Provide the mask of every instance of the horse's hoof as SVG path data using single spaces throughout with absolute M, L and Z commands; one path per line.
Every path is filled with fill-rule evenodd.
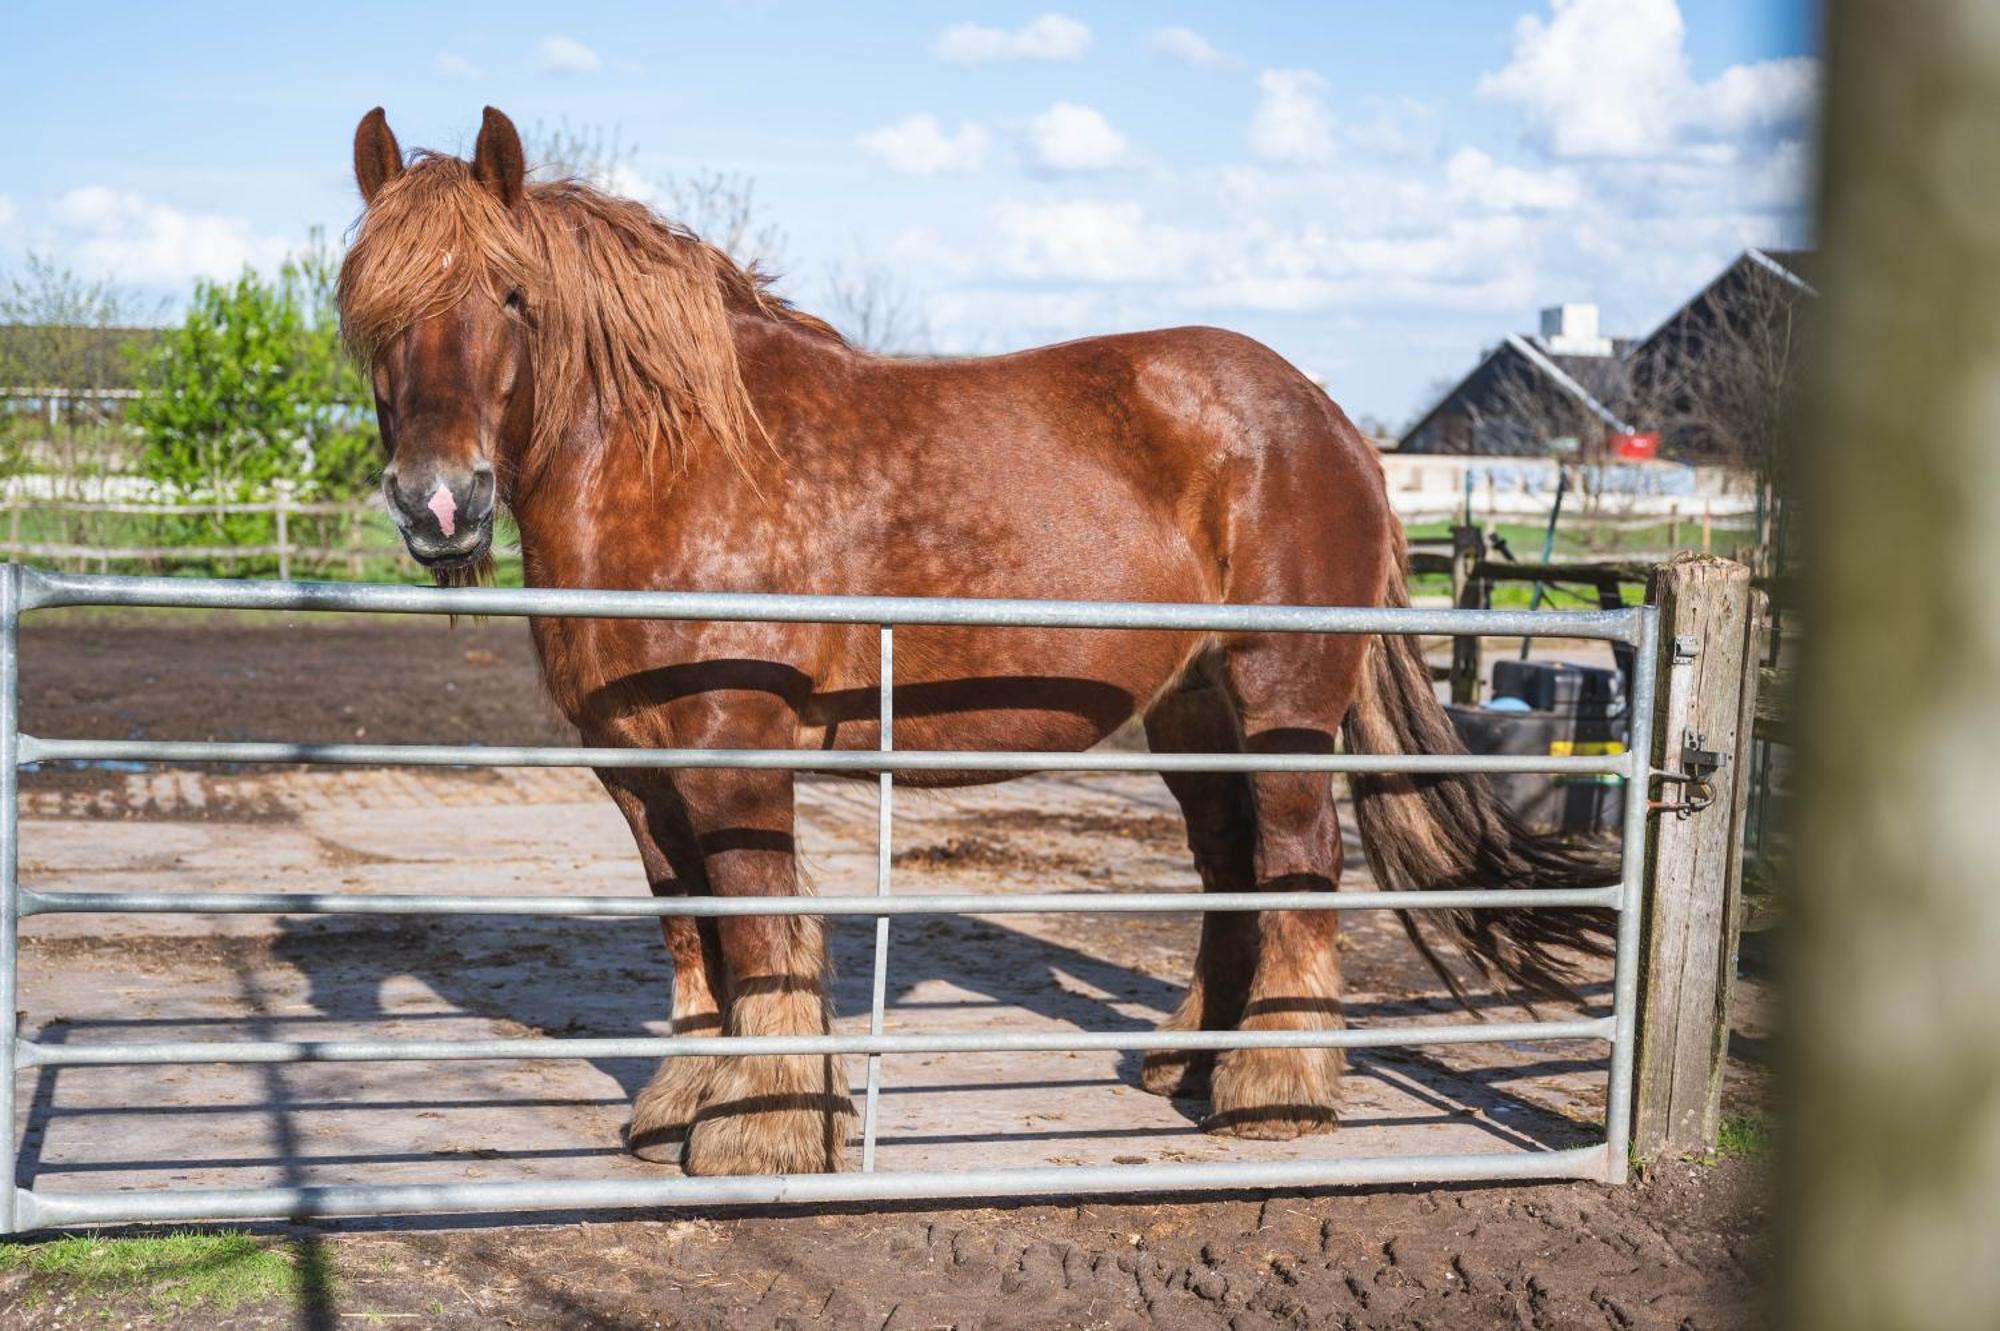
M 685 1140 L 707 1094 L 708 1083 L 714 1070 L 714 1061 L 706 1058 L 670 1058 L 663 1060 L 652 1080 L 634 1099 L 632 1115 L 622 1133 L 625 1149 L 636 1158 L 657 1164 L 676 1164 L 681 1161 Z
M 639 1128 L 629 1122 L 621 1132 L 625 1150 L 637 1159 L 656 1164 L 677 1164 L 681 1162 L 688 1132 L 687 1124 L 676 1124 L 650 1128 Z
M 1158 1050 L 1147 1053 L 1143 1059 L 1139 1080 L 1141 1088 L 1152 1094 L 1170 1098 L 1203 1099 L 1209 1097 L 1214 1055 L 1209 1051 Z
M 1287 1141 L 1302 1136 L 1334 1131 L 1338 1127 L 1337 1112 L 1328 1107 L 1289 1105 L 1275 1105 L 1256 1108 L 1243 1108 L 1209 1114 L 1201 1123 L 1202 1130 L 1214 1135 L 1254 1140 Z
M 845 1168 L 845 1144 L 854 1117 L 850 1105 L 830 1112 L 822 1107 L 733 1112 L 725 1106 L 714 1106 L 700 1117 L 687 1135 L 683 1165 L 687 1174 L 697 1176 L 794 1174 L 839 1172 Z
M 1338 1051 L 1305 1049 L 1241 1049 L 1224 1052 L 1217 1060 L 1212 1078 L 1211 1113 L 1201 1124 L 1204 1130 L 1214 1134 L 1261 1140 L 1284 1140 L 1333 1130 L 1338 1126 L 1337 1109 L 1341 1059 Z

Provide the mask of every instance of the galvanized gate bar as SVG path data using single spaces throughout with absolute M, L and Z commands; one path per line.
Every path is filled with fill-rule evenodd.
M 318 744 L 259 742 L 51 739 L 21 735 L 21 763 L 80 761 L 218 762 L 333 765 L 729 769 L 786 769 L 816 772 L 853 771 L 1161 772 L 1502 773 L 1625 775 L 1630 767 L 1627 756 L 1278 754 L 1146 754 L 1094 749 L 1080 752 L 1031 752 L 908 750 L 898 752 L 776 749 L 718 750 L 628 748 Z
M 879 904 L 889 896 L 892 854 L 893 773 L 885 770 L 878 776 L 878 807 L 876 895 Z M 892 625 L 880 627 L 878 693 L 878 749 L 885 754 L 893 750 L 893 703 L 894 657 Z M 890 938 L 890 915 L 877 914 L 874 940 L 870 1034 L 880 1038 L 884 1032 L 887 983 L 887 957 Z M 881 1069 L 881 1050 L 877 1046 L 868 1053 L 863 1124 L 863 1173 L 874 1173 L 876 1135 Z
M 7 1128 L 0 1229 L 93 1222 L 712 1203 L 777 1203 L 1134 1192 L 1624 1175 L 1629 1135 L 1635 971 L 1657 628 L 1650 609 L 1562 614 L 1328 607 L 1278 607 L 400 587 L 100 577 L 6 567 L 0 587 L 0 1123 Z M 18 734 L 16 628 L 25 609 L 86 604 L 275 610 L 875 624 L 882 637 L 881 730 L 878 752 L 736 751 L 39 739 Z M 498 898 L 421 894 L 30 892 L 17 884 L 17 772 L 24 763 L 104 760 L 408 765 L 768 768 L 876 773 L 880 790 L 877 893 L 873 898 Z M 440 1041 L 269 1041 L 46 1045 L 16 1038 L 17 918 L 58 912 L 591 916 L 874 915 L 877 947 L 868 1034 Z M 12 1109 L 16 1069 L 120 1065 L 847 1053 L 870 1056 L 860 1175 L 199 1190 L 164 1194 L 39 1194 L 16 1187 Z M 1480 634 L 1592 638 L 1636 646 L 1632 743 L 1626 755 L 1576 758 L 1446 755 L 1159 755 L 893 751 L 893 626 L 901 624 L 1294 632 Z M 1515 772 L 1620 775 L 1629 781 L 1620 884 L 1583 890 L 1294 893 L 1089 893 L 888 895 L 893 772 L 922 771 L 1271 771 L 1419 773 Z M 1611 1015 L 1567 1021 L 1394 1026 L 1298 1031 L 884 1033 L 889 919 L 897 915 L 1313 909 L 1511 909 L 1578 906 L 1622 911 Z M 1604 1144 L 1550 1152 L 1013 1170 L 873 1172 L 883 1054 L 1151 1049 L 1346 1048 L 1605 1039 L 1613 1044 Z
M 1611 1039 L 1615 1029 L 1610 1017 L 1572 1021 L 1377 1026 L 1303 1030 L 971 1032 L 776 1036 L 699 1036 L 401 1041 L 200 1041 L 47 1045 L 18 1039 L 15 1054 L 21 1066 L 117 1066 L 293 1062 L 588 1059 L 715 1055 L 794 1055 L 1110 1051 L 1163 1049 L 1218 1050 L 1245 1048 L 1354 1048 Z
M 22 569 L 21 611 L 68 605 L 110 605 L 243 610 L 397 613 L 493 617 L 606 618 L 712 621 L 1185 630 L 1211 632 L 1317 632 L 1566 637 L 1634 643 L 1637 630 L 1630 611 L 1439 611 L 1408 608 L 1268 606 L 973 598 L 921 598 L 480 587 L 448 589 L 420 586 L 104 576 Z
M 84 892 L 21 890 L 19 912 L 22 917 L 48 913 L 326 914 L 387 915 L 506 915 L 570 917 L 876 916 L 1048 913 L 1161 913 L 1284 910 L 1292 911 L 1415 910 L 1619 906 L 1621 887 L 1608 888 L 1441 890 L 1420 893 L 1368 891 L 1265 893 L 1084 893 L 908 895 L 884 901 L 873 897 L 637 898 L 384 894 L 378 895 L 277 892 Z
M 1596 1145 L 1557 1151 L 1402 1157 L 1344 1157 L 1309 1160 L 1101 1167 L 1065 1166 L 1006 1169 L 619 1180 L 415 1185 L 319 1186 L 112 1194 L 22 1193 L 17 1202 L 21 1229 L 52 1228 L 111 1221 L 160 1222 L 461 1212 L 484 1213 L 702 1205 L 824 1205 L 868 1201 L 1196 1192 L 1229 1189 L 1278 1189 L 1488 1180 L 1594 1179 L 1602 1176 L 1606 1147 Z
M 1628 707 L 1628 755 L 1633 764 L 1633 776 L 1627 781 L 1621 842 L 1620 916 L 1615 955 L 1613 1009 L 1616 1025 L 1606 1111 L 1608 1129 L 1604 1180 L 1621 1184 L 1628 1177 L 1634 1057 L 1637 1043 L 1638 975 L 1645 888 L 1647 819 L 1649 815 L 1651 758 L 1656 720 L 1654 704 L 1659 662 L 1659 616 L 1655 608 L 1646 606 L 1638 621 L 1632 694 Z

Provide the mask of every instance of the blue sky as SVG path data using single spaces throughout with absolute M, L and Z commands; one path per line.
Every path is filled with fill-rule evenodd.
M 1349 409 L 1399 423 L 1503 332 L 1531 329 L 1539 305 L 1594 299 L 1612 332 L 1641 332 L 1744 246 L 1805 243 L 1817 22 L 1808 0 L 1425 0 L 1321 3 L 827 4 L 744 0 L 706 4 L 222 6 L 14 4 L 0 61 L 10 132 L 0 144 L 0 271 L 32 251 L 172 301 L 197 277 L 271 263 L 318 226 L 337 236 L 356 216 L 347 150 L 358 115 L 380 102 L 404 145 L 465 151 L 485 102 L 522 124 L 608 126 L 636 150 L 617 185 L 661 205 L 673 179 L 712 168 L 754 177 L 759 215 L 783 230 L 784 289 L 807 308 L 824 303 L 834 267 L 882 269 L 923 316 L 934 350 L 991 352 L 1099 331 L 1207 321 L 1250 332 L 1320 377 Z

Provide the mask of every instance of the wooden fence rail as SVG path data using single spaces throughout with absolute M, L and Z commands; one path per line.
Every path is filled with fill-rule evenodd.
M 350 577 L 360 577 L 365 556 L 398 553 L 401 545 L 364 543 L 360 536 L 366 519 L 381 509 L 371 501 L 299 501 L 292 483 L 278 482 L 270 500 L 175 503 L 38 499 L 15 493 L 6 496 L 7 536 L 0 549 L 6 556 L 74 560 L 108 569 L 114 560 L 222 560 L 275 556 L 280 578 L 290 578 L 294 558 L 327 565 L 345 560 Z M 51 512 L 83 515 L 177 517 L 271 516 L 276 540 L 267 544 L 197 545 L 92 545 L 72 542 L 23 540 L 21 528 L 23 512 Z M 291 521 L 300 516 L 345 518 L 348 538 L 339 546 L 299 544 L 291 540 Z

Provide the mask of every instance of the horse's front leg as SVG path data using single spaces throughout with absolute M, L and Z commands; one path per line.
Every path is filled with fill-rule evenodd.
M 841 1169 L 854 1112 L 842 1060 L 835 1056 L 790 1054 L 717 1058 L 686 1146 L 685 1169 L 697 1175 L 827 1172 Z M 791 772 L 684 771 L 677 776 L 713 893 L 722 897 L 786 896 L 800 893 L 793 832 L 793 780 Z M 820 919 L 800 916 L 723 917 L 717 929 L 728 990 L 725 1024 L 729 1036 L 818 1035 L 831 1029 L 825 990 L 827 963 Z
M 652 892 L 661 897 L 706 894 L 707 888 L 699 848 L 672 780 L 664 773 L 606 768 L 597 774 L 631 826 Z M 637 1094 L 624 1135 L 625 1147 L 640 1158 L 657 1163 L 679 1163 L 685 1138 L 707 1094 L 717 1060 L 709 1056 L 679 1056 L 663 1059 L 650 1082 Z M 713 922 L 669 915 L 660 921 L 673 969 L 670 1012 L 673 1034 L 711 1038 L 722 1033 L 726 986 L 717 931 Z

